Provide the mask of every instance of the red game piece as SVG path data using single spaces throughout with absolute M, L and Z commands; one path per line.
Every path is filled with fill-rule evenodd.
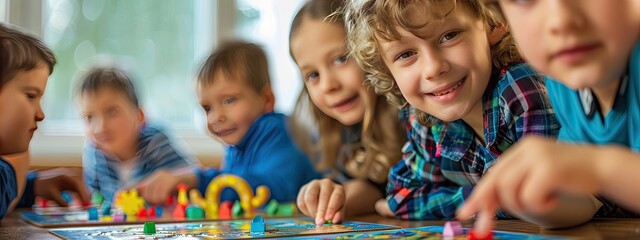
M 146 209 L 144 208 L 142 208 L 138 211 L 137 216 L 140 219 L 146 218 L 147 216 Z
M 229 201 L 225 201 L 221 203 L 219 209 L 219 219 L 231 219 L 232 215 L 232 209 L 233 203 Z
M 156 217 L 156 211 L 154 206 L 150 206 L 147 211 L 148 211 L 147 215 L 149 216 L 147 217 L 154 218 Z
M 173 217 L 176 219 L 184 219 L 185 217 L 185 207 L 180 205 L 176 205 L 176 206 L 173 212 Z
M 45 208 L 49 205 L 47 204 L 48 200 L 47 199 L 40 197 L 39 196 L 40 206 L 43 208 Z
M 469 240 L 492 240 L 493 233 L 491 232 L 488 233 L 487 236 L 481 237 L 476 236 L 472 229 L 468 231 L 468 236 Z
M 169 195 L 167 199 L 166 205 L 170 207 L 173 206 L 173 205 L 175 201 L 174 197 L 171 195 Z
M 79 200 L 83 203 L 82 204 L 83 209 L 88 209 L 91 205 L 91 203 L 89 202 L 85 202 L 81 200 Z

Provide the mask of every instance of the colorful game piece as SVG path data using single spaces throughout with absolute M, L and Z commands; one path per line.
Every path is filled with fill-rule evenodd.
M 279 205 L 277 200 L 273 199 L 271 200 L 270 200 L 268 204 L 267 204 L 265 208 L 265 213 L 266 211 L 267 216 L 275 216 L 276 213 L 278 209 Z
M 184 219 L 186 214 L 185 211 L 185 207 L 181 205 L 176 205 L 176 206 L 173 212 L 173 217 L 176 219 Z
M 122 208 L 125 214 L 132 217 L 138 213 L 141 208 L 144 208 L 145 204 L 144 199 L 138 195 L 138 189 L 130 189 L 132 190 L 121 192 L 116 198 L 115 205 Z
M 94 191 L 96 192 L 92 193 L 91 200 L 91 205 L 101 205 L 103 203 L 104 199 L 102 195 L 99 191 Z
M 204 217 L 205 214 L 203 209 L 199 207 L 194 205 L 190 205 L 190 206 L 186 208 L 186 218 L 191 220 L 204 219 L 205 215 Z
M 333 225 L 332 220 L 326 220 L 325 224 L 332 225 L 332 223 Z
M 72 200 L 72 196 L 67 192 L 65 191 L 61 193 L 61 196 L 67 204 L 71 203 L 73 199 Z
M 150 206 L 149 208 L 148 206 L 147 213 L 147 217 L 151 218 L 155 218 L 156 216 L 156 207 L 152 206 Z
M 169 195 L 167 199 L 166 206 L 173 206 L 175 201 L 175 198 L 171 195 Z
M 493 234 L 494 233 L 490 232 L 486 235 L 488 236 L 481 237 L 477 236 L 476 235 L 473 230 L 469 230 L 468 232 L 468 236 L 469 240 L 492 240 Z
M 251 223 L 251 227 L 250 232 L 253 233 L 264 233 L 265 231 L 265 226 L 264 219 L 260 216 L 255 216 L 252 221 Z
M 275 216 L 294 216 L 297 211 L 297 209 L 296 204 L 292 203 L 288 204 L 280 204 L 275 214 Z
M 113 222 L 113 217 L 111 216 L 102 216 L 99 218 L 101 222 Z
M 142 219 L 146 218 L 147 216 L 147 210 L 144 208 L 140 208 L 137 214 L 137 218 Z
M 154 222 L 146 222 L 144 223 L 143 232 L 145 234 L 154 234 L 156 233 L 156 229 L 155 224 Z
M 156 205 L 155 210 L 156 217 L 162 217 L 163 213 L 163 208 L 161 206 L 157 206 Z
M 114 213 L 113 217 L 113 221 L 116 222 L 126 222 L 127 216 L 125 213 L 117 212 L 115 213 Z
M 229 201 L 225 201 L 220 205 L 219 214 L 219 219 L 231 219 L 232 213 L 231 214 L 232 203 Z
M 238 194 L 240 198 L 240 203 L 246 217 L 252 217 L 256 209 L 264 205 L 270 196 L 269 189 L 265 186 L 257 186 L 255 195 L 250 185 L 243 179 L 235 175 L 225 174 L 221 174 L 211 181 L 206 190 L 206 201 L 197 193 L 192 194 L 192 198 L 191 201 L 199 205 L 203 202 L 205 202 L 211 206 L 205 206 L 205 210 L 207 213 L 208 217 L 218 216 L 220 195 L 222 190 L 229 187 L 235 190 Z
M 44 198 L 40 197 L 38 197 L 39 199 L 40 206 L 41 208 L 45 208 L 48 207 L 48 200 Z
M 186 207 L 189 203 L 189 200 L 187 196 L 187 191 L 188 187 L 186 184 L 182 183 L 181 183 L 177 185 L 178 191 L 178 197 L 177 199 L 178 205 L 181 205 Z
M 463 231 L 461 223 L 457 221 L 447 221 L 445 224 L 442 234 L 443 234 L 443 237 L 454 237 L 459 236 L 463 234 Z
M 102 210 L 102 216 L 111 215 L 111 202 L 107 200 L 105 202 L 104 200 L 101 208 Z
M 98 216 L 98 211 L 97 207 L 93 207 L 93 206 L 88 208 L 88 220 L 91 221 L 97 221 L 99 217 Z
M 235 201 L 232 207 L 232 216 L 233 218 L 237 218 L 241 216 L 242 216 L 243 211 L 239 201 Z

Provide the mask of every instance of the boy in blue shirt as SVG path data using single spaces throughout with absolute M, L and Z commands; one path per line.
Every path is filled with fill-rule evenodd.
M 487 176 L 483 178 L 464 207 L 459 210 L 458 216 L 464 219 L 479 211 L 476 230 L 482 234 L 490 230 L 493 213 L 500 207 L 514 213 L 546 214 L 560 209 L 555 209 L 567 195 L 574 196 L 598 194 L 602 205 L 594 216 L 601 217 L 613 217 L 636 216 L 640 209 L 640 153 L 640 55 L 640 1 L 632 0 L 609 1 L 605 0 L 575 1 L 540 0 L 527 2 L 503 1 L 499 2 L 523 54 L 532 66 L 551 77 L 547 81 L 549 96 L 562 126 L 558 140 L 533 137 L 525 139 L 503 155 Z
M 132 81 L 127 73 L 117 68 L 104 67 L 91 70 L 81 81 L 76 92 L 79 107 L 85 123 L 87 139 L 83 153 L 83 173 L 86 183 L 92 192 L 100 192 L 105 199 L 112 200 L 116 191 L 124 186 L 133 185 L 148 175 L 159 169 L 193 168 L 197 165 L 192 157 L 161 127 L 148 123 L 138 101 Z
M 207 116 L 207 127 L 212 136 L 227 145 L 221 169 L 202 169 L 195 172 L 174 172 L 162 171 L 147 179 L 139 187 L 143 188 L 142 195 L 150 203 L 163 203 L 175 189 L 178 183 L 185 183 L 190 187 L 197 187 L 203 194 L 211 180 L 222 173 L 235 174 L 246 180 L 254 190 L 260 185 L 265 185 L 271 190 L 271 198 L 281 201 L 294 201 L 301 186 L 314 179 L 320 178 L 308 159 L 292 140 L 287 128 L 287 116 L 274 112 L 274 96 L 271 88 L 266 55 L 261 48 L 253 44 L 240 42 L 231 42 L 219 47 L 204 63 L 197 76 L 197 94 L 201 105 Z M 221 195 L 222 200 L 237 200 L 236 193 L 226 188 Z
M 52 52 L 42 41 L 8 25 L 0 24 L 0 156 L 0 209 L 0 220 L 19 202 L 19 206 L 24 207 L 33 205 L 35 195 L 40 195 L 46 198 L 55 200 L 62 205 L 67 205 L 61 198 L 61 190 L 72 190 L 78 192 L 83 201 L 88 201 L 88 194 L 78 179 L 71 176 L 65 176 L 63 171 L 53 170 L 39 177 L 37 172 L 32 172 L 27 174 L 29 165 L 28 146 L 39 122 L 43 120 L 45 116 L 40 104 L 49 76 L 53 70 L 56 60 Z

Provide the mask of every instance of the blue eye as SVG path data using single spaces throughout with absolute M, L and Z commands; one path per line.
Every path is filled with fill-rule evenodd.
M 345 63 L 346 61 L 347 63 L 348 57 L 347 55 L 343 55 L 341 56 L 340 56 L 334 59 L 334 64 L 340 65 Z
M 319 73 L 315 72 L 310 72 L 312 73 L 307 74 L 305 78 L 305 82 L 306 81 L 308 82 L 313 81 L 319 78 Z

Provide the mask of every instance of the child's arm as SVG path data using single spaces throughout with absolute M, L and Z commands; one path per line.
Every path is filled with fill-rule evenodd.
M 458 211 L 458 216 L 463 219 L 469 218 L 478 211 L 478 218 L 475 229 L 480 232 L 488 232 L 492 227 L 492 216 L 499 207 L 520 215 L 536 215 L 543 216 L 550 213 L 563 200 L 558 197 L 567 194 L 582 196 L 601 193 L 608 197 L 616 199 L 627 207 L 640 211 L 640 191 L 637 184 L 640 179 L 640 156 L 623 147 L 568 144 L 556 142 L 555 139 L 547 139 L 535 136 L 530 136 L 523 139 L 503 155 L 498 162 L 480 182 L 478 186 L 462 208 Z
M 430 219 L 453 219 L 457 207 L 463 203 L 465 198 L 471 192 L 472 186 L 460 186 L 445 178 L 440 168 L 439 161 L 435 156 L 436 150 L 436 145 L 433 137 L 432 128 L 426 127 L 413 123 L 413 128 L 409 135 L 409 140 L 402 149 L 403 153 L 402 159 L 390 170 L 386 196 L 390 210 L 398 217 L 405 219 L 419 220 Z M 479 158 L 473 161 L 480 161 Z
M 0 218 L 1 218 L 13 209 L 19 201 L 25 186 L 26 180 L 26 174 L 28 171 L 29 161 L 28 154 L 20 153 L 22 154 L 17 154 L 0 158 L 0 169 L 1 173 L 0 178 L 2 185 L 0 189 Z
M 139 189 L 143 198 L 148 202 L 152 204 L 162 204 L 166 202 L 169 196 L 176 192 L 176 188 L 178 184 L 183 183 L 187 185 L 190 188 L 196 187 L 198 180 L 198 174 L 195 172 L 220 172 L 216 169 L 202 170 L 195 170 L 191 167 L 186 167 L 184 168 L 175 170 L 161 169 L 156 170 L 154 173 L 148 176 L 138 183 L 133 187 L 125 187 L 128 188 L 134 188 Z M 209 181 L 213 178 L 212 176 Z
M 67 206 L 68 204 L 62 196 L 62 191 L 69 191 L 77 193 L 83 203 L 88 203 L 90 200 L 90 193 L 83 181 L 81 171 L 69 168 L 55 168 L 36 172 L 37 176 L 34 181 L 33 186 L 33 194 L 44 198 L 54 200 L 61 206 Z M 25 197 L 27 194 L 25 191 Z

